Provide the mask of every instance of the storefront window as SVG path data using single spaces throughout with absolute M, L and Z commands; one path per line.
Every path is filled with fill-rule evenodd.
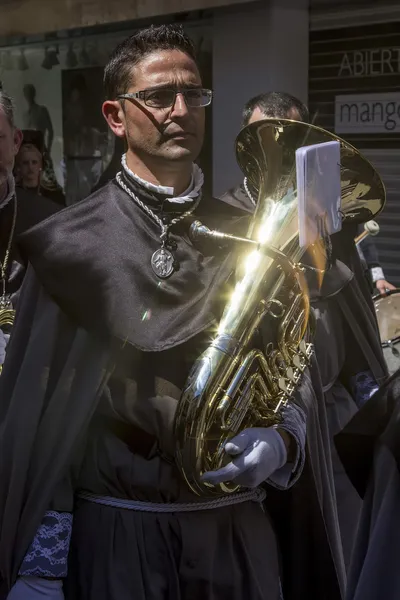
M 118 33 L 74 38 L 57 43 L 27 44 L 23 46 L 0 47 L 0 83 L 13 99 L 16 107 L 16 124 L 31 137 L 32 131 L 41 132 L 43 141 L 51 161 L 55 177 L 65 194 L 67 205 L 85 198 L 94 189 L 115 175 L 124 148 L 122 143 L 111 134 L 101 112 L 103 97 L 102 81 L 104 65 L 115 46 L 133 32 Z M 211 33 L 208 27 L 187 27 L 187 31 L 199 48 L 199 59 L 203 73 L 204 85 L 212 87 Z M 199 160 L 207 175 L 207 179 L 211 181 L 211 138 L 212 116 L 211 109 L 208 113 L 208 139 Z

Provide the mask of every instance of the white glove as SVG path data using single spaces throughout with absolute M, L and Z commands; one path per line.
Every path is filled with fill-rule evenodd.
M 285 443 L 281 435 L 275 428 L 248 428 L 230 440 L 225 446 L 226 453 L 235 457 L 230 463 L 218 470 L 204 473 L 202 480 L 215 485 L 224 482 L 232 481 L 236 484 L 253 489 L 264 482 L 277 470 L 284 466 L 287 461 L 287 451 Z

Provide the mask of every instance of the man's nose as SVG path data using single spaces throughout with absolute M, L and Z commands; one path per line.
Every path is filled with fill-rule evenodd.
M 179 92 L 176 95 L 175 101 L 172 107 L 171 108 L 171 114 L 175 115 L 176 116 L 184 116 L 188 114 L 188 107 L 183 93 Z

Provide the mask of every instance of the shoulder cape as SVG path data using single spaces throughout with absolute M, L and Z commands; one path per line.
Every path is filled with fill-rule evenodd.
M 61 211 L 25 234 L 20 240 L 21 251 L 33 266 L 38 277 L 47 292 L 67 315 L 87 330 L 108 335 L 127 342 L 144 351 L 161 351 L 184 342 L 206 328 L 215 320 L 216 312 L 215 300 L 217 293 L 234 269 L 233 253 L 222 250 L 214 244 L 204 248 L 194 246 L 188 236 L 189 218 L 171 229 L 170 240 L 177 245 L 174 254 L 180 267 L 168 280 L 159 280 L 151 268 L 151 256 L 160 246 L 160 227 L 113 181 L 86 199 Z M 246 232 L 247 218 L 224 202 L 210 198 L 203 198 L 192 217 L 211 227 L 219 227 L 228 232 Z

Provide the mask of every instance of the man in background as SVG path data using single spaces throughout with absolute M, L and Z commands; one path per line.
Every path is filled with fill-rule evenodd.
M 309 112 L 307 107 L 299 100 L 293 96 L 287 93 L 277 92 L 268 92 L 254 97 L 247 102 L 242 113 L 242 121 L 243 127 L 265 118 L 279 118 L 305 122 L 309 122 Z M 225 200 L 229 198 L 230 202 L 247 211 L 252 213 L 256 205 L 257 191 L 251 189 L 249 182 L 245 177 L 244 181 L 221 196 L 221 199 Z

